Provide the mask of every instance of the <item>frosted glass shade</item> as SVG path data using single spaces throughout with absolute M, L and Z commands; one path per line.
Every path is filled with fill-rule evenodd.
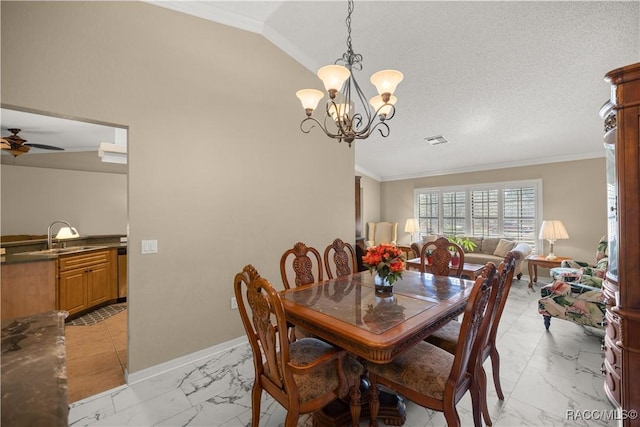
M 296 95 L 299 99 L 304 109 L 313 111 L 317 106 L 320 100 L 323 98 L 324 94 L 322 91 L 314 89 L 304 89 L 296 92 Z
M 381 95 L 376 95 L 370 99 L 370 103 L 373 107 L 376 112 L 377 110 L 379 115 L 383 115 L 385 116 L 389 114 L 391 110 L 391 105 L 395 105 L 397 98 L 394 96 L 390 96 L 389 101 L 385 104 L 392 104 L 390 105 L 385 105 Z M 381 109 L 378 111 L 379 107 Z
M 397 85 L 403 80 L 403 75 L 401 72 L 394 70 L 382 70 L 372 75 L 370 81 L 377 89 L 379 96 L 386 93 L 393 94 L 396 89 Z
M 344 83 L 350 76 L 350 71 L 346 67 L 338 65 L 327 65 L 319 69 L 317 73 L 318 77 L 323 81 L 325 88 L 328 92 L 339 92 L 342 87 Z

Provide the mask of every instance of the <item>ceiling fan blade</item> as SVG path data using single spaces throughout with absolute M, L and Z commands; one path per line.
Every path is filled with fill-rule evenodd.
M 48 145 L 32 143 L 24 144 L 24 145 L 27 146 L 34 148 L 44 149 L 49 150 L 64 151 L 64 148 Z

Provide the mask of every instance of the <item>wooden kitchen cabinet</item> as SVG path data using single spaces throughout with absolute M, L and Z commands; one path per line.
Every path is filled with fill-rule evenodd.
M 59 309 L 68 311 L 72 315 L 117 298 L 117 282 L 112 270 L 111 253 L 108 249 L 101 251 L 94 251 L 77 255 L 61 256 L 58 261 L 59 275 L 58 287 L 59 291 Z
M 28 316 L 43 312 L 55 310 L 57 306 L 56 281 L 56 260 L 45 260 L 40 262 L 19 263 L 9 264 L 3 263 L 1 267 L 1 275 L 0 280 L 1 288 L 0 292 L 1 306 L 0 312 L 2 320 Z

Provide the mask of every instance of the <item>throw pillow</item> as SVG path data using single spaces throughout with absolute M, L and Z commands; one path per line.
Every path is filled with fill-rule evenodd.
M 493 254 L 493 255 L 501 257 L 505 257 L 509 251 L 515 247 L 516 243 L 515 241 L 511 241 L 503 239 L 500 239 L 496 248 Z
M 435 241 L 440 236 L 436 235 L 426 235 L 424 236 L 423 237 L 423 243 L 427 243 Z

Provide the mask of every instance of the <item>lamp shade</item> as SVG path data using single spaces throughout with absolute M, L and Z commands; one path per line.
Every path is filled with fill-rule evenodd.
M 414 218 L 411 218 L 406 220 L 404 231 L 408 233 L 415 233 L 419 231 L 419 227 L 418 220 Z
M 324 94 L 322 91 L 314 89 L 304 89 L 296 92 L 296 95 L 299 99 L 304 109 L 312 111 L 316 108 L 320 100 L 323 98 Z
M 542 224 L 539 235 L 539 239 L 544 239 L 555 242 L 555 240 L 562 239 L 568 239 L 569 236 L 563 223 L 559 220 L 545 220 Z
M 377 90 L 379 95 L 386 94 L 384 93 L 393 94 L 397 86 L 403 79 L 403 75 L 401 72 L 394 70 L 383 70 L 373 74 L 370 79 L 371 83 L 375 86 Z
M 375 111 L 377 111 L 379 115 L 383 115 L 385 116 L 389 114 L 391 110 L 391 105 L 395 105 L 397 98 L 394 96 L 390 96 L 389 101 L 385 103 L 381 95 L 376 95 L 370 99 L 370 103 L 373 107 Z
M 319 69 L 317 73 L 318 77 L 323 81 L 325 88 L 328 92 L 334 91 L 337 92 L 341 89 L 344 83 L 350 76 L 350 71 L 346 67 L 338 65 L 327 65 Z
M 57 234 L 56 235 L 56 239 L 68 239 L 72 238 L 79 237 L 79 234 L 76 228 L 72 227 L 61 227 Z

